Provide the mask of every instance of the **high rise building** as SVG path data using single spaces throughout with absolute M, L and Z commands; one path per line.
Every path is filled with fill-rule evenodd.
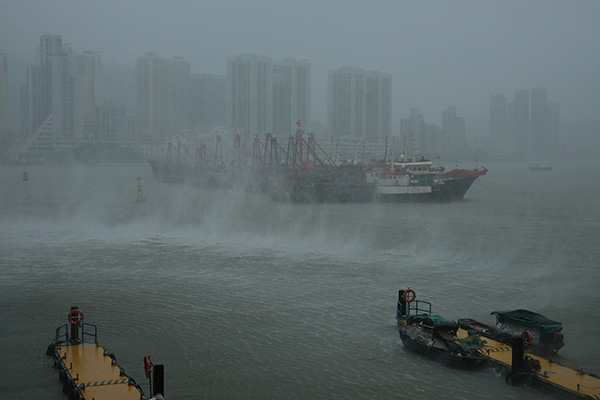
M 147 134 L 154 139 L 159 140 L 188 131 L 190 126 L 191 80 L 190 63 L 181 57 L 167 58 L 160 57 L 155 53 L 147 53 L 146 55 L 138 58 L 136 65 L 137 118 L 138 122 L 138 130 Z
M 226 115 L 227 126 L 231 129 L 237 130 L 247 141 L 253 135 L 264 135 L 273 131 L 273 67 L 271 58 L 252 53 L 227 57 Z
M 367 73 L 366 115 L 366 128 L 365 137 L 367 141 L 374 143 L 383 141 L 383 139 L 392 135 L 392 112 L 391 108 L 392 104 L 392 80 L 391 75 L 375 71 L 371 71 Z
M 81 54 L 73 53 L 70 45 L 63 44 L 61 35 L 42 35 L 36 50 L 36 64 L 27 68 L 27 80 L 22 91 L 22 129 L 25 134 L 32 135 L 45 124 L 44 129 L 53 132 L 55 137 L 82 138 L 86 133 L 84 127 L 87 121 L 94 118 L 95 107 L 101 104 L 101 95 L 100 54 L 92 51 L 87 51 Z
M 494 138 L 504 138 L 507 134 L 507 109 L 506 96 L 503 94 L 492 94 L 490 98 L 490 135 Z
M 222 75 L 206 74 L 191 74 L 191 120 L 192 128 L 196 131 L 207 131 L 218 126 L 226 126 L 226 120 L 225 116 L 226 110 L 226 77 Z
M 11 150 L 10 157 L 20 159 L 24 157 L 38 158 L 54 151 L 69 150 L 87 138 L 91 132 L 86 130 L 86 126 L 91 127 L 90 119 L 94 119 L 94 107 L 99 104 L 100 94 L 100 54 L 92 52 L 78 54 L 73 52 L 71 46 L 63 43 L 61 35 L 42 35 L 36 49 L 35 64 L 27 68 L 26 82 L 21 89 L 21 130 L 23 136 Z
M 280 135 L 287 136 L 294 133 L 297 126 L 299 120 L 304 131 L 310 131 L 311 127 L 311 64 L 306 60 L 297 60 L 292 58 L 288 58 L 278 62 L 273 63 L 273 133 Z
M 409 111 L 409 116 L 405 119 L 401 119 L 400 124 L 400 133 L 402 141 L 399 151 L 401 152 L 400 158 L 404 158 L 402 156 L 409 158 L 413 157 L 413 151 L 420 153 L 424 152 L 428 153 L 431 149 L 429 149 L 429 138 L 427 134 L 427 125 L 425 121 L 424 116 L 417 108 L 411 108 Z
M 21 130 L 24 135 L 31 135 L 35 133 L 52 113 L 52 88 L 51 80 L 52 74 L 50 61 L 52 57 L 64 57 L 62 37 L 58 35 L 43 35 L 40 39 L 40 43 L 37 45 L 36 50 L 35 64 L 27 68 L 26 75 L 26 83 L 22 86 L 21 107 Z
M 548 110 L 547 127 L 551 145 L 549 151 L 551 155 L 557 154 L 559 148 L 560 142 L 560 104 L 557 102 L 548 102 Z
M 328 130 L 330 135 L 336 137 L 365 137 L 366 133 L 366 74 L 364 70 L 347 67 L 343 67 L 337 70 L 330 70 L 328 73 Z
M 363 70 L 349 67 L 343 67 L 336 70 L 330 70 L 328 74 L 328 129 L 330 135 L 338 137 L 359 137 L 372 142 L 382 141 L 384 137 L 391 135 L 391 75 L 374 71 L 367 72 Z
M 463 157 L 466 149 L 466 122 L 464 118 L 457 116 L 457 107 L 453 106 L 443 111 L 442 122 L 442 136 L 441 151 L 445 154 L 454 157 Z
M 517 152 L 524 155 L 528 154 L 530 134 L 530 94 L 528 89 L 521 89 L 514 92 L 514 137 L 517 148 Z
M 0 135 L 8 130 L 8 56 L 4 53 L 0 53 Z
M 539 89 L 531 89 L 531 113 L 530 122 L 531 154 L 539 157 L 547 155 L 551 146 L 549 133 L 547 129 L 547 115 L 548 111 L 547 104 L 547 94 L 546 89 Z
M 95 117 L 96 107 L 102 105 L 101 62 L 101 58 L 100 53 L 87 50 L 80 54 L 76 54 L 77 69 L 77 73 L 85 77 L 83 80 L 83 110 L 86 121 L 93 120 Z
M 105 141 L 114 141 L 128 139 L 132 139 L 132 137 L 127 130 L 127 119 L 124 107 L 112 105 L 112 102 L 106 101 L 103 104 L 95 107 L 94 129 L 93 130 L 94 138 Z

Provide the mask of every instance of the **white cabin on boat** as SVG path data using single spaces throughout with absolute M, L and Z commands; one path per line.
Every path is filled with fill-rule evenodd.
M 387 168 L 372 173 L 371 179 L 377 186 L 378 193 L 383 196 L 397 196 L 419 194 L 429 194 L 433 192 L 433 186 L 440 182 L 439 177 L 440 171 L 433 167 L 433 163 L 429 160 L 421 160 L 419 161 L 391 162 Z

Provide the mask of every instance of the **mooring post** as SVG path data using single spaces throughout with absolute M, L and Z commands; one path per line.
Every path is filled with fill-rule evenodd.
M 401 289 L 398 293 L 397 315 L 396 319 L 402 319 L 406 314 L 407 316 L 407 306 L 406 301 L 405 301 L 403 296 L 405 291 Z
M 512 370 L 513 376 L 523 372 L 524 348 L 523 339 L 520 337 L 514 337 L 512 341 Z
M 71 332 L 70 337 L 71 335 L 70 340 L 75 341 L 79 340 L 79 316 L 77 313 L 73 313 L 74 310 L 78 310 L 78 306 L 71 306 L 71 311 L 70 315 L 74 315 L 73 316 L 70 320 Z
M 164 397 L 164 365 L 160 364 L 154 365 L 153 372 L 153 395 L 159 394 Z

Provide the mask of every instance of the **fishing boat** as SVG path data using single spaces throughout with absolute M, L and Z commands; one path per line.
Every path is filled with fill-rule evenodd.
M 447 320 L 439 315 L 431 315 L 431 302 L 417 300 L 415 292 L 411 289 L 399 291 L 396 317 L 400 336 L 404 346 L 411 351 L 424 355 L 431 359 L 452 367 L 470 369 L 481 367 L 487 364 L 487 359 L 478 351 L 483 345 L 482 340 L 476 335 L 472 335 L 462 338 L 458 338 L 459 323 Z
M 525 348 L 530 352 L 542 356 L 551 356 L 557 353 L 564 345 L 564 336 L 562 333 L 562 323 L 549 319 L 542 315 L 528 310 L 519 309 L 510 311 L 494 311 L 490 314 L 496 316 L 496 326 L 490 326 L 475 320 L 467 318 L 458 320 L 460 326 L 464 329 L 476 331 L 479 335 L 490 338 L 503 343 L 510 343 L 515 338 L 519 337 L 523 339 L 525 344 Z
M 284 200 L 292 202 L 309 203 L 320 203 L 324 202 L 341 203 L 358 203 L 374 201 L 376 187 L 373 182 L 367 182 L 366 174 L 363 167 L 359 165 L 343 165 L 320 165 L 302 169 L 292 169 L 270 187 L 272 200 Z
M 67 316 L 68 322 L 56 328 L 54 341 L 47 347 L 47 354 L 54 357 L 54 367 L 59 370 L 59 377 L 63 385 L 63 392 L 72 400 L 155 400 L 164 399 L 164 365 L 153 365 L 149 356 L 144 357 L 144 369 L 146 377 L 150 380 L 151 397 L 146 397 L 141 386 L 118 365 L 115 356 L 97 342 L 97 325 L 84 322 L 85 316 L 78 306 L 73 306 Z

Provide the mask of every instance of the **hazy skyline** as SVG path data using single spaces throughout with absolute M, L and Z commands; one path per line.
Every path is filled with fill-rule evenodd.
M 102 62 L 134 67 L 137 57 L 153 51 L 164 57 L 182 56 L 191 62 L 191 73 L 225 74 L 227 56 L 245 53 L 258 53 L 277 60 L 288 57 L 308 60 L 312 66 L 312 119 L 327 124 L 327 71 L 345 66 L 389 73 L 393 80 L 393 124 L 395 134 L 400 118 L 406 117 L 410 108 L 417 107 L 429 122 L 440 124 L 443 109 L 456 105 L 459 115 L 469 118 L 489 118 L 490 93 L 503 93 L 511 100 L 515 89 L 547 88 L 548 99 L 561 104 L 561 120 L 597 120 L 600 107 L 600 52 L 597 42 L 600 37 L 600 1 L 437 1 L 417 2 L 395 1 L 307 1 L 299 2 L 271 0 L 202 2 L 194 1 L 68 1 L 0 0 L 0 52 L 8 53 L 11 88 L 24 82 L 23 66 L 33 64 L 36 44 L 42 34 L 58 34 L 78 52 L 88 50 L 102 52 Z

